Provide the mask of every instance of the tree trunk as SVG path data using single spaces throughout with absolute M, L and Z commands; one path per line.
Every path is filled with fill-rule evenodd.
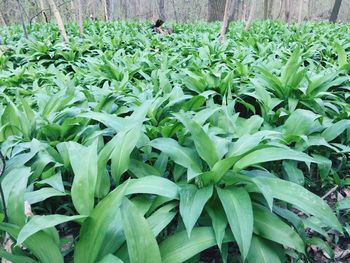
M 5 20 L 1 10 L 0 11 L 0 21 L 3 26 L 7 26 L 7 24 Z
M 158 0 L 158 5 L 159 17 L 161 20 L 165 20 L 165 1 L 163 0 Z
M 240 3 L 240 5 L 238 9 L 238 19 L 240 20 L 244 20 L 244 4 L 245 6 L 244 0 L 241 0 Z
M 246 21 L 247 17 L 247 3 L 243 3 L 242 18 L 243 21 Z
M 50 8 L 54 15 L 59 29 L 61 34 L 63 38 L 65 43 L 68 43 L 69 41 L 68 35 L 67 35 L 62 18 L 56 5 L 54 1 L 55 0 L 48 0 L 48 1 Z
M 80 37 L 83 37 L 84 28 L 83 27 L 83 13 L 81 0 L 75 0 L 75 8 L 77 20 L 77 25 L 78 23 Z
M 269 7 L 268 15 L 270 19 L 273 19 L 274 16 L 273 15 L 274 0 L 270 0 Z
M 289 24 L 291 19 L 291 14 L 290 10 L 291 12 L 290 0 L 285 0 L 285 18 L 287 23 Z
M 41 11 L 41 12 L 43 19 L 44 22 L 48 23 L 48 19 L 45 11 L 45 5 L 43 0 L 39 0 L 39 4 Z
M 256 0 L 252 0 L 251 3 L 249 15 L 245 28 L 245 31 L 248 31 L 251 26 L 252 23 L 255 15 L 256 9 Z
M 175 0 L 172 0 L 172 4 L 174 12 L 175 21 L 178 22 L 178 18 L 175 2 Z
M 264 18 L 265 20 L 268 19 L 269 4 L 269 1 L 268 0 L 264 0 Z
M 20 2 L 18 1 L 20 0 L 17 0 L 18 8 L 20 15 L 21 23 L 24 35 L 26 39 L 28 39 L 28 35 L 25 23 L 23 14 L 24 12 L 24 11 Z
M 211 22 L 221 20 L 223 20 L 224 13 L 226 1 L 224 0 L 209 0 L 208 9 L 208 21 Z
M 226 0 L 226 2 L 225 7 L 223 20 L 220 35 L 220 43 L 223 44 L 224 44 L 225 40 L 225 36 L 229 23 L 229 18 L 232 13 L 234 4 L 233 4 L 232 0 Z
M 299 5 L 298 20 L 298 25 L 300 25 L 303 19 L 303 8 L 304 0 L 299 0 Z
M 93 19 L 97 19 L 97 4 L 96 0 L 91 0 L 90 5 L 91 3 L 91 12 L 90 17 Z
M 107 2 L 109 0 L 101 0 L 103 1 L 104 15 L 105 20 L 108 21 L 109 19 L 108 13 L 108 9 Z
M 113 20 L 115 19 L 115 15 L 113 14 L 115 14 L 114 10 L 115 12 L 115 5 L 113 0 L 107 0 L 107 7 L 109 20 Z
M 331 15 L 329 19 L 329 21 L 335 23 L 337 20 L 340 9 L 342 2 L 342 0 L 335 0 L 335 2 L 332 10 Z
M 122 0 L 122 11 L 124 14 L 124 19 L 128 19 L 129 18 L 128 13 L 128 5 L 127 1 L 129 0 Z

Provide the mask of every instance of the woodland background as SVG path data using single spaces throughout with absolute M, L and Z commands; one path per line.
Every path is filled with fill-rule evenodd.
M 82 14 L 83 18 L 95 17 L 99 19 L 120 20 L 128 19 L 139 20 L 151 19 L 157 17 L 161 17 L 166 20 L 179 22 L 210 21 L 222 20 L 223 18 L 226 0 L 55 0 L 64 22 L 75 21 L 77 14 L 77 3 L 81 5 Z M 350 0 L 251 0 L 233 0 L 234 8 L 229 20 L 245 20 L 249 15 L 249 10 L 252 4 L 256 5 L 256 11 L 254 14 L 254 19 L 277 19 L 290 21 L 294 21 L 298 19 L 301 1 L 302 5 L 301 20 L 328 20 L 331 14 L 335 2 L 340 2 L 341 5 L 337 19 L 338 22 L 350 21 Z M 41 22 L 54 19 L 53 15 L 46 0 L 0 0 L 0 24 L 7 25 L 21 22 L 21 14 L 25 23 L 34 22 Z

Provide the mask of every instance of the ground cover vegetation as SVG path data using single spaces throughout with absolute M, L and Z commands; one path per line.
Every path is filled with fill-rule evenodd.
M 255 22 L 247 33 L 242 22 L 232 23 L 223 46 L 218 41 L 219 23 L 174 24 L 174 34 L 165 36 L 153 33 L 147 23 L 85 21 L 85 37 L 80 39 L 77 25 L 67 25 L 70 38 L 69 44 L 63 44 L 55 24 L 32 24 L 29 40 L 25 39 L 19 26 L 1 28 L 0 67 L 0 144 L 6 163 L 1 180 L 6 207 L 2 207 L 0 230 L 10 248 L 0 250 L 0 256 L 16 263 L 55 262 L 221 262 L 308 262 L 326 260 L 346 260 L 350 229 L 350 178 L 349 174 L 350 108 L 350 25 L 306 22 L 300 25 L 268 21 Z

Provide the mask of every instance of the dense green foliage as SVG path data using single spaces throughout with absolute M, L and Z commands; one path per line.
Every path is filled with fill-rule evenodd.
M 8 162 L 2 181 L 9 219 L 0 224 L 0 230 L 8 232 L 17 243 L 12 255 L 0 250 L 0 255 L 14 262 L 74 262 L 78 263 L 101 262 L 178 262 L 206 260 L 237 260 L 249 262 L 286 262 L 293 258 L 308 262 L 307 246 L 313 244 L 333 253 L 324 240 L 348 236 L 349 198 L 331 207 L 319 196 L 335 184 L 341 187 L 350 185 L 349 167 L 350 115 L 350 38 L 350 26 L 307 23 L 300 27 L 273 22 L 258 22 L 246 33 L 240 23 L 232 24 L 225 45 L 217 43 L 219 24 L 174 25 L 175 34 L 168 36 L 157 35 L 148 30 L 148 24 L 86 22 L 85 39 L 79 39 L 76 26 L 69 26 L 71 44 L 64 46 L 54 25 L 34 25 L 30 32 L 30 40 L 23 39 L 20 27 L 1 28 L 2 42 L 0 60 L 0 135 L 1 149 Z M 34 216 L 24 214 L 23 203 L 30 202 Z

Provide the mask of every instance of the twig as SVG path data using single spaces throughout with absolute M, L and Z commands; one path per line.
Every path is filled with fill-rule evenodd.
M 323 196 L 322 195 L 322 199 L 325 199 L 326 198 L 338 189 L 338 185 L 336 186 L 331 189 Z
M 0 183 L 0 193 L 2 201 L 2 203 L 4 211 L 4 221 L 7 222 L 8 218 L 7 209 L 5 201 L 4 194 L 1 183 L 1 180 Z M 2 171 L 1 169 L 0 175 L 0 179 L 4 173 L 6 166 L 5 158 L 4 157 L 0 151 L 0 159 L 3 164 Z
M 30 23 L 30 28 L 32 27 L 32 23 L 33 19 L 40 15 L 42 13 L 46 11 L 50 11 L 50 16 L 51 14 L 51 10 L 50 8 L 46 8 L 41 10 L 32 17 L 30 19 L 29 25 Z M 68 0 L 62 3 L 57 6 L 58 8 L 72 1 L 73 0 Z M 46 17 L 46 14 L 45 15 Z

